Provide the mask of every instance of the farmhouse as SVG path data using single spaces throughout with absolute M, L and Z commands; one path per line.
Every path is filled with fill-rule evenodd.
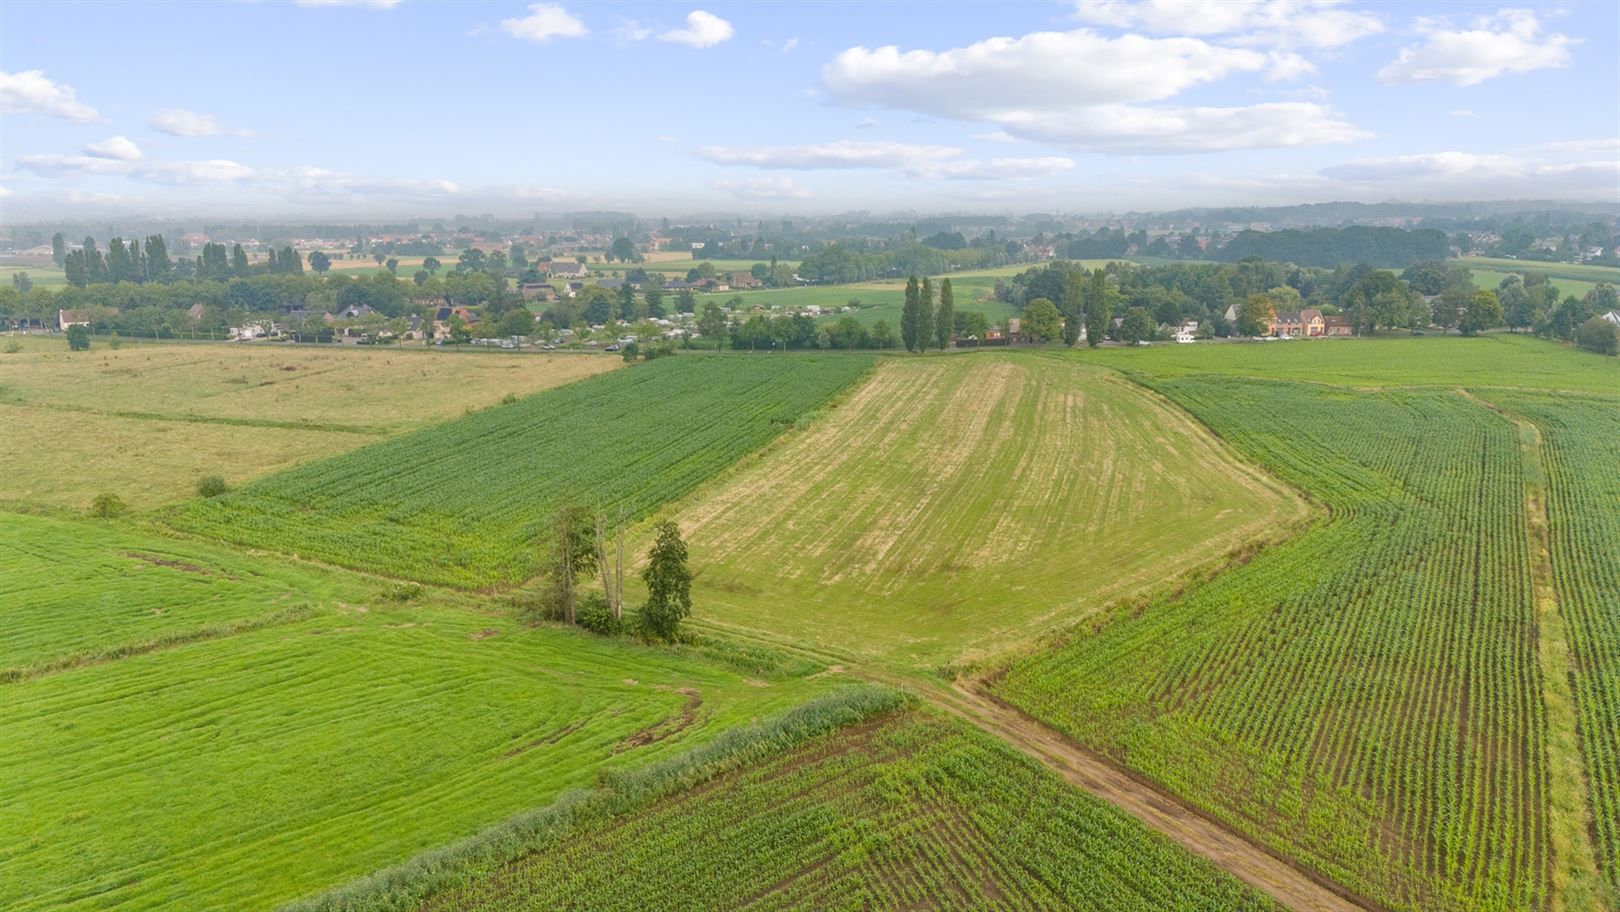
M 555 278 L 577 278 L 584 277 L 587 273 L 586 265 L 575 261 L 554 261 L 537 266 L 537 271 Z
M 1620 326 L 1620 310 L 1611 310 L 1601 315 L 1601 319 L 1616 326 Z
M 732 289 L 738 290 L 751 289 L 763 287 L 764 283 L 750 272 L 743 271 L 730 273 L 730 285 Z
M 1347 337 L 1353 335 L 1353 327 L 1348 317 L 1337 315 L 1323 317 L 1323 335 L 1327 337 Z
M 86 309 L 59 309 L 58 314 L 58 328 L 65 332 L 71 325 L 90 325 L 90 312 Z
M 557 299 L 556 289 L 552 285 L 545 283 L 525 283 L 520 286 L 521 295 L 525 301 L 536 300 L 551 302 Z

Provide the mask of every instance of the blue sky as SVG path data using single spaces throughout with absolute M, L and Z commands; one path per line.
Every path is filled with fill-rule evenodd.
M 1561 198 L 1620 200 L 1620 4 L 1319 3 L 1302 0 L 885 4 L 400 2 L 12 3 L 0 6 L 0 216 L 12 220 L 107 213 L 300 215 L 346 217 L 619 208 L 641 213 L 1165 209 L 1185 206 L 1400 199 Z

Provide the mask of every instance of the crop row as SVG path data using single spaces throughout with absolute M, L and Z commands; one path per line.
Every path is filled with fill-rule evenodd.
M 1000 686 L 1006 698 L 1276 847 L 1390 907 L 1413 909 L 1527 910 L 1545 907 L 1548 876 L 1545 739 L 1519 446 L 1513 424 L 1450 392 L 1356 393 L 1291 382 L 1187 377 L 1154 384 L 1254 459 L 1329 507 L 1329 517 L 1302 536 L 1172 601 L 1115 621 L 1014 667 Z
M 1107 805 L 1083 795 L 1028 759 L 960 722 L 920 711 L 906 711 L 836 733 L 714 781 L 649 809 L 573 831 L 485 876 L 435 896 L 420 908 L 437 912 L 507 912 L 561 908 L 598 910 L 960 908 L 1023 910 L 1274 910 L 1272 902 Z
M 1620 897 L 1620 400 L 1563 395 L 1495 394 L 1491 397 L 1534 421 L 1542 433 L 1542 459 L 1547 475 L 1550 551 L 1558 608 L 1564 618 L 1573 660 L 1572 682 L 1593 822 L 1596 858 L 1612 892 Z
M 872 362 L 861 356 L 692 357 L 670 358 L 603 375 L 263 479 L 227 496 L 185 504 L 169 520 L 176 528 L 381 573 L 469 587 L 521 580 L 533 575 L 541 559 L 538 546 L 556 500 L 565 496 L 640 518 L 685 493 L 765 443 L 861 376 Z

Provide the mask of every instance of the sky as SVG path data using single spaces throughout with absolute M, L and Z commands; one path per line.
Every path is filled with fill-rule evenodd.
M 575 3 L 289 0 L 271 2 L 91 3 L 8 1 L 0 5 L 0 221 L 122 214 L 374 218 L 619 209 L 639 213 L 1086 212 L 1358 200 L 1566 199 L 1620 201 L 1620 3 L 1367 3 L 1326 0 L 1185 0 L 959 3 Z

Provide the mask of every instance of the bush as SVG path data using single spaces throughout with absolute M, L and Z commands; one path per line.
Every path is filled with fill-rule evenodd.
M 603 636 L 614 636 L 623 632 L 623 619 L 614 617 L 606 600 L 601 594 L 591 593 L 580 598 L 575 609 L 576 623 L 581 627 Z
M 111 493 L 103 493 L 96 496 L 92 502 L 91 509 L 92 515 L 101 518 L 114 518 L 127 512 L 127 506 L 118 495 Z
M 211 475 L 200 478 L 196 490 L 198 495 L 205 498 L 215 497 L 227 493 L 229 489 L 224 479 L 217 475 Z
M 420 584 L 413 582 L 398 582 L 385 589 L 382 595 L 384 599 L 396 602 L 409 602 L 421 596 L 424 590 Z
M 22 348 L 21 342 L 15 339 L 12 339 L 8 341 L 5 349 L 6 353 L 13 354 L 21 352 Z
M 1608 321 L 1600 315 L 1591 318 L 1580 325 L 1577 331 L 1577 340 L 1580 347 L 1600 354 L 1613 355 L 1620 353 L 1620 327 Z
M 503 404 L 512 404 L 518 402 L 518 398 L 515 394 L 509 393 L 504 395 L 500 401 Z

